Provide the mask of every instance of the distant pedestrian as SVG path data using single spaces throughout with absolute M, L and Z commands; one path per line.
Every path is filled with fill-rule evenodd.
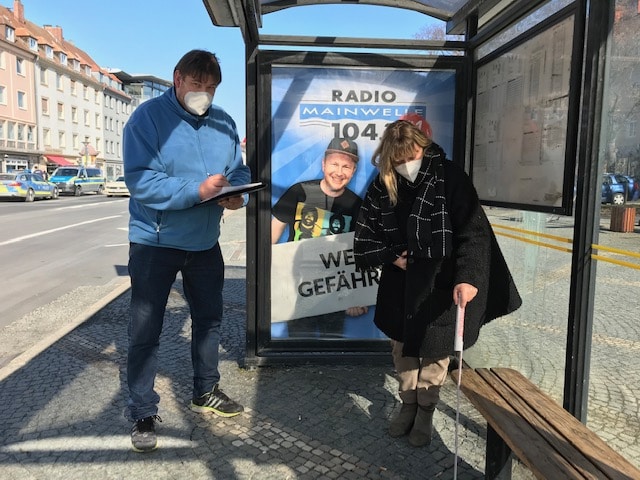
M 127 381 L 129 389 L 128 411 L 134 424 L 131 434 L 133 449 L 141 452 L 152 451 L 157 445 L 155 423 L 160 420 L 158 413 L 159 396 L 154 390 L 154 382 L 158 369 L 158 348 L 168 296 L 178 273 L 182 274 L 184 292 L 191 312 L 191 356 L 194 376 L 191 409 L 200 412 L 211 412 L 228 418 L 243 412 L 243 407 L 223 393 L 219 386 L 218 354 L 223 306 L 224 265 L 219 244 L 220 222 L 224 208 L 237 209 L 244 205 L 244 197 L 237 196 L 199 206 L 202 200 L 215 196 L 223 186 L 244 184 L 250 182 L 250 172 L 243 162 L 235 123 L 227 113 L 211 103 L 222 74 L 216 56 L 208 51 L 194 50 L 182 56 L 174 70 L 174 86 L 159 97 L 144 102 L 134 112 L 124 128 L 124 177 L 130 193 L 129 252 L 129 272 L 131 279 L 131 310 L 127 367 Z
M 402 402 L 400 413 L 390 424 L 389 433 L 393 438 L 409 434 L 409 444 L 418 447 L 431 443 L 433 413 L 438 402 L 440 389 L 446 379 L 454 344 L 456 304 L 466 308 L 464 339 L 465 348 L 474 344 L 484 323 L 513 311 L 520 306 L 521 300 L 474 188 L 466 174 L 451 161 L 446 160 L 444 151 L 411 122 L 399 120 L 387 127 L 371 161 L 380 171 L 369 187 L 361 208 L 355 230 L 354 251 L 356 265 L 361 268 L 382 268 L 378 292 L 374 322 L 391 340 L 393 361 L 399 381 L 399 396 Z

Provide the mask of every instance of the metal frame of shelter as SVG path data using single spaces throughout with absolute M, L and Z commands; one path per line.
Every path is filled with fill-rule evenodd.
M 460 149 L 454 157 L 464 159 L 467 170 L 474 165 L 470 138 L 473 130 L 474 97 L 479 63 L 476 59 L 477 49 L 533 11 L 546 4 L 561 4 L 526 36 L 525 40 L 569 16 L 573 17 L 572 61 L 565 152 L 564 200 L 561 208 L 546 211 L 575 214 L 565 369 L 564 407 L 582 421 L 586 418 L 595 280 L 595 266 L 591 257 L 595 232 L 596 204 L 600 183 L 597 158 L 603 93 L 602 78 L 614 1 L 562 0 L 460 0 L 456 1 L 368 0 L 202 0 L 214 25 L 240 28 L 245 43 L 246 75 L 247 161 L 256 177 L 270 183 L 270 105 L 261 95 L 269 90 L 269 64 L 275 60 L 286 63 L 376 65 L 395 61 L 393 56 L 369 53 L 377 49 L 425 51 L 424 59 L 414 57 L 410 62 L 435 62 L 433 51 L 457 51 L 463 54 L 456 59 L 448 55 L 446 62 L 457 61 L 463 81 L 456 94 L 461 96 L 456 122 L 456 142 Z M 262 16 L 282 9 L 319 4 L 365 4 L 407 9 L 445 21 L 447 33 L 464 35 L 465 41 L 445 41 L 267 35 L 260 35 Z M 269 310 L 270 285 L 266 285 L 271 261 L 270 242 L 264 240 L 270 233 L 270 199 L 266 191 L 252 197 L 248 207 L 247 233 L 247 335 L 245 364 L 261 365 L 278 362 L 323 361 L 342 362 L 366 358 L 387 358 L 388 346 L 381 347 L 380 342 L 341 345 L 328 348 L 319 348 L 311 343 L 281 349 L 273 346 L 266 323 L 260 321 Z M 505 41 L 495 52 L 508 52 L 518 42 Z M 337 47 L 362 51 L 348 54 L 332 53 Z M 304 48 L 327 48 L 327 53 L 305 52 Z M 281 49 L 269 51 L 274 45 Z M 573 195 L 575 179 L 575 206 Z

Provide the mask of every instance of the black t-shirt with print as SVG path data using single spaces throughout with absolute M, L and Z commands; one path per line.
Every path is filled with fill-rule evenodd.
M 330 197 L 321 190 L 319 179 L 295 184 L 286 191 L 273 207 L 272 212 L 273 216 L 290 227 L 287 241 L 293 241 L 353 231 L 362 199 L 347 188 L 340 197 Z

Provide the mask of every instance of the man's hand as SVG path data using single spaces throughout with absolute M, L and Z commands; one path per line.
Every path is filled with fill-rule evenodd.
M 345 312 L 347 316 L 351 316 L 353 317 L 362 315 L 368 312 L 368 307 L 366 306 L 356 306 L 358 307 L 353 307 L 347 308 Z
M 234 196 L 225 198 L 219 201 L 218 204 L 220 206 L 227 209 L 234 210 L 238 209 L 242 207 L 244 203 L 244 199 L 242 195 L 237 195 L 239 196 Z
M 220 174 L 216 174 L 208 177 L 200 184 L 199 189 L 199 196 L 201 201 L 213 197 L 218 194 L 223 187 L 230 185 L 227 179 L 224 175 Z

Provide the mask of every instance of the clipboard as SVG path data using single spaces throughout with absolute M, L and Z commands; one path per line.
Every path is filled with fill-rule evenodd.
M 212 202 L 216 202 L 229 197 L 241 195 L 246 193 L 250 193 L 258 191 L 262 189 L 266 188 L 267 184 L 263 182 L 257 182 L 255 183 L 246 184 L 240 185 L 223 187 L 218 194 L 214 196 L 201 201 L 201 202 L 196 205 L 202 205 L 207 204 Z

